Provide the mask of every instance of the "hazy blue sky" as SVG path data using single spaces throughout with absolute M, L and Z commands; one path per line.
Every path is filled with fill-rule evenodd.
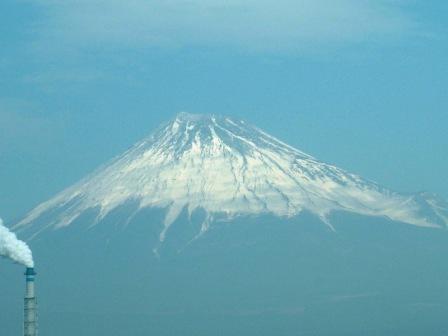
M 0 214 L 9 222 L 72 183 L 126 148 L 180 111 L 222 114 L 244 119 L 312 155 L 399 191 L 429 190 L 448 198 L 448 131 L 448 40 L 448 1 L 396 0 L 262 0 L 232 1 L 76 0 L 1 0 L 0 8 Z

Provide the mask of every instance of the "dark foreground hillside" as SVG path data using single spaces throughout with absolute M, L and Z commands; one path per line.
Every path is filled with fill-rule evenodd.
M 38 298 L 40 306 L 40 335 L 50 336 L 149 335 L 354 335 L 424 335 L 445 336 L 448 329 L 446 314 L 448 310 L 448 267 L 445 259 L 448 254 L 448 232 L 437 229 L 423 229 L 382 219 L 335 213 L 332 218 L 336 233 L 309 213 L 289 219 L 280 219 L 273 217 L 242 218 L 227 222 L 218 222 L 203 236 L 191 242 L 202 220 L 200 212 L 196 213 L 191 224 L 183 214 L 171 228 L 169 239 L 160 246 L 156 245 L 163 213 L 153 210 L 140 214 L 125 228 L 118 209 L 97 226 L 89 228 L 90 219 L 88 214 L 66 229 L 44 232 L 31 242 L 36 259 Z M 0 270 L 1 330 L 7 330 L 10 335 L 21 335 L 23 283 L 21 267 L 4 261 Z M 151 250 L 158 246 L 159 257 Z

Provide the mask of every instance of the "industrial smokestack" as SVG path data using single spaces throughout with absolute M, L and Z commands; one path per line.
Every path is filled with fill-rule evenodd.
M 24 300 L 24 336 L 37 336 L 37 302 L 35 294 L 35 279 L 36 273 L 32 267 L 28 267 L 25 272 L 26 280 L 26 290 Z

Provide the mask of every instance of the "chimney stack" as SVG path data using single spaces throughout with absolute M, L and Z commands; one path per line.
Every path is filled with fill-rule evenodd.
M 24 336 L 37 336 L 37 301 L 35 295 L 35 287 L 34 282 L 36 273 L 33 268 L 28 267 L 25 272 L 26 280 L 26 290 L 24 300 Z

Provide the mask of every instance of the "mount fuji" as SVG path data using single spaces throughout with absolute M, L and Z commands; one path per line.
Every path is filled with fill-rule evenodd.
M 38 274 L 37 285 L 40 301 L 40 331 L 46 335 L 142 335 L 236 335 L 271 336 L 309 335 L 330 336 L 419 335 L 446 336 L 448 293 L 446 256 L 448 252 L 448 203 L 431 193 L 403 194 L 321 161 L 242 121 L 218 116 L 206 116 L 181 113 L 125 152 L 80 181 L 34 209 L 12 226 L 33 250 Z M 12 311 L 20 311 L 21 303 L 9 292 L 5 298 L 13 309 L 0 313 L 0 325 L 19 334 L 20 322 Z M 8 285 L 21 286 L 21 281 L 8 281 Z
M 186 208 L 190 217 L 195 210 L 203 209 L 206 215 L 197 234 L 197 238 L 208 231 L 215 219 L 228 220 L 238 216 L 271 214 L 280 217 L 293 217 L 304 211 L 316 214 L 331 230 L 335 230 L 329 218 L 332 212 L 341 211 L 364 215 L 385 217 L 395 221 L 423 227 L 446 228 L 448 224 L 448 206 L 433 195 L 427 193 L 411 195 L 399 194 L 361 177 L 320 161 L 309 155 L 286 144 L 258 128 L 241 121 L 223 117 L 197 115 L 181 113 L 173 120 L 159 128 L 155 133 L 139 142 L 126 152 L 92 174 L 30 212 L 15 228 L 20 230 L 29 228 L 40 217 L 53 212 L 51 219 L 33 233 L 37 234 L 46 229 L 60 229 L 70 225 L 83 214 L 90 210 L 96 211 L 96 216 L 91 225 L 96 225 L 115 209 L 131 201 L 138 204 L 123 222 L 126 226 L 140 210 L 147 208 L 161 208 L 166 210 L 159 237 L 160 243 L 166 239 L 171 225 Z

